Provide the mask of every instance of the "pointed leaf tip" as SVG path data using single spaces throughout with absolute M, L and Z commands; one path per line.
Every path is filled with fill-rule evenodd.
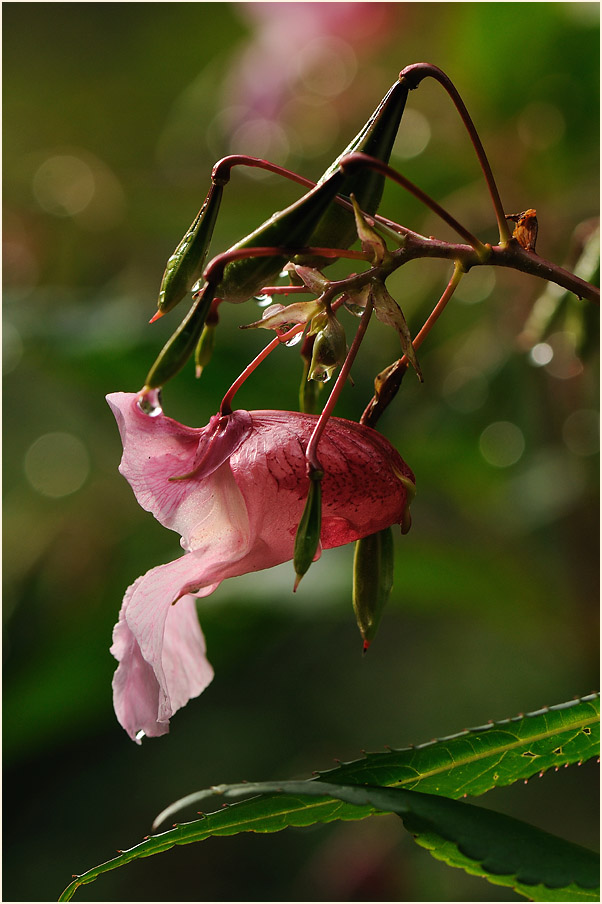
M 149 321 L 149 325 L 150 324 L 156 321 L 162 317 L 163 317 L 165 312 L 160 310 L 158 310 Z

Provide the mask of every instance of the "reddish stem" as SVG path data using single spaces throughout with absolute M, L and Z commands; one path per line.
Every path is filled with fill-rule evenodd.
M 228 263 L 238 260 L 257 257 L 269 257 L 273 256 L 290 258 L 300 255 L 307 255 L 323 257 L 344 258 L 367 261 L 367 257 L 363 252 L 341 249 L 314 247 L 306 247 L 290 249 L 283 247 L 272 246 L 266 247 L 261 246 L 245 248 L 232 249 L 214 257 L 208 265 L 203 274 L 203 278 L 209 283 L 217 285 L 221 280 L 224 270 Z
M 260 294 L 266 295 L 283 294 L 285 295 L 297 293 L 314 294 L 307 286 L 286 285 L 284 286 L 268 286 L 260 288 Z
M 220 415 L 228 415 L 232 413 L 231 403 L 236 393 L 248 378 L 265 358 L 273 351 L 282 344 L 287 342 L 305 328 L 305 324 L 297 324 L 285 333 L 277 336 L 251 361 L 231 386 L 225 395 L 220 406 Z
M 504 244 L 510 240 L 510 235 L 501 200 L 487 156 L 475 126 L 461 97 L 451 80 L 442 70 L 430 63 L 422 62 L 407 66 L 400 74 L 400 79 L 405 78 L 410 84 L 412 88 L 416 88 L 425 77 L 432 77 L 442 85 L 452 100 L 467 130 L 486 180 L 496 216 L 499 231 L 500 243 Z
M 317 450 L 318 444 L 344 385 L 348 377 L 349 373 L 367 329 L 373 308 L 371 298 L 369 297 L 352 344 L 329 397 L 323 409 L 309 441 L 306 451 L 306 457 L 308 476 L 313 472 L 323 470 L 317 457 Z
M 489 252 L 485 245 L 464 227 L 450 214 L 428 195 L 397 171 L 382 161 L 362 153 L 353 153 L 342 158 L 339 165 L 343 172 L 347 172 L 352 169 L 363 167 L 368 167 L 395 181 L 418 199 L 442 219 L 473 247 L 479 256 L 486 256 Z

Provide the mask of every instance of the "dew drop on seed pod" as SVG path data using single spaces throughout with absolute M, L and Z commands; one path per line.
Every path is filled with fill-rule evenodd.
M 286 347 L 292 347 L 296 345 L 300 342 L 303 337 L 303 332 L 301 331 L 284 343 Z
M 262 295 L 254 296 L 254 301 L 257 303 L 259 307 L 264 308 L 272 304 L 273 300 L 272 296 L 265 294 Z
M 151 389 L 138 398 L 137 403 L 140 410 L 146 415 L 150 417 L 156 417 L 163 413 L 160 397 L 160 389 Z

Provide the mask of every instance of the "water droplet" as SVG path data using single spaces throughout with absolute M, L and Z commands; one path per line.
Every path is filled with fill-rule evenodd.
M 254 300 L 258 305 L 259 307 L 264 308 L 272 304 L 273 303 L 273 299 L 271 295 L 264 294 L 262 295 L 254 296 Z
M 300 342 L 303 337 L 303 331 L 300 331 L 283 344 L 287 347 L 292 347 L 296 345 Z
M 160 389 L 151 389 L 139 395 L 137 402 L 139 409 L 146 415 L 150 417 L 156 417 L 162 414 L 163 412 L 161 404 Z
M 346 302 L 344 306 L 345 306 L 346 310 L 355 316 L 360 317 L 364 314 L 365 308 L 359 305 L 350 302 Z
M 135 738 L 137 741 L 141 740 L 145 737 L 146 737 L 145 731 L 141 729 L 136 733 Z
M 325 383 L 331 378 L 327 371 L 322 372 L 315 372 L 312 377 L 313 380 L 320 383 Z

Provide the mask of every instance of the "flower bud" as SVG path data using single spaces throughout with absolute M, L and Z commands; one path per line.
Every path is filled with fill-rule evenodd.
M 295 539 L 293 563 L 295 568 L 296 578 L 293 590 L 296 591 L 302 577 L 306 573 L 314 559 L 318 550 L 321 530 L 322 496 L 321 480 L 323 475 L 322 471 L 314 471 L 310 476 L 310 482 L 308 494 L 303 514 L 299 523 Z
M 385 606 L 388 601 L 393 584 L 394 554 L 392 531 L 390 527 L 358 540 L 355 546 L 353 584 L 353 605 L 358 626 L 364 642 L 364 654 L 368 648 L 375 635 Z
M 312 320 L 312 332 L 316 332 L 308 379 L 320 382 L 326 382 L 331 379 L 334 370 L 344 362 L 347 352 L 346 340 L 344 329 L 335 316 L 328 311 L 323 314 L 319 314 Z

